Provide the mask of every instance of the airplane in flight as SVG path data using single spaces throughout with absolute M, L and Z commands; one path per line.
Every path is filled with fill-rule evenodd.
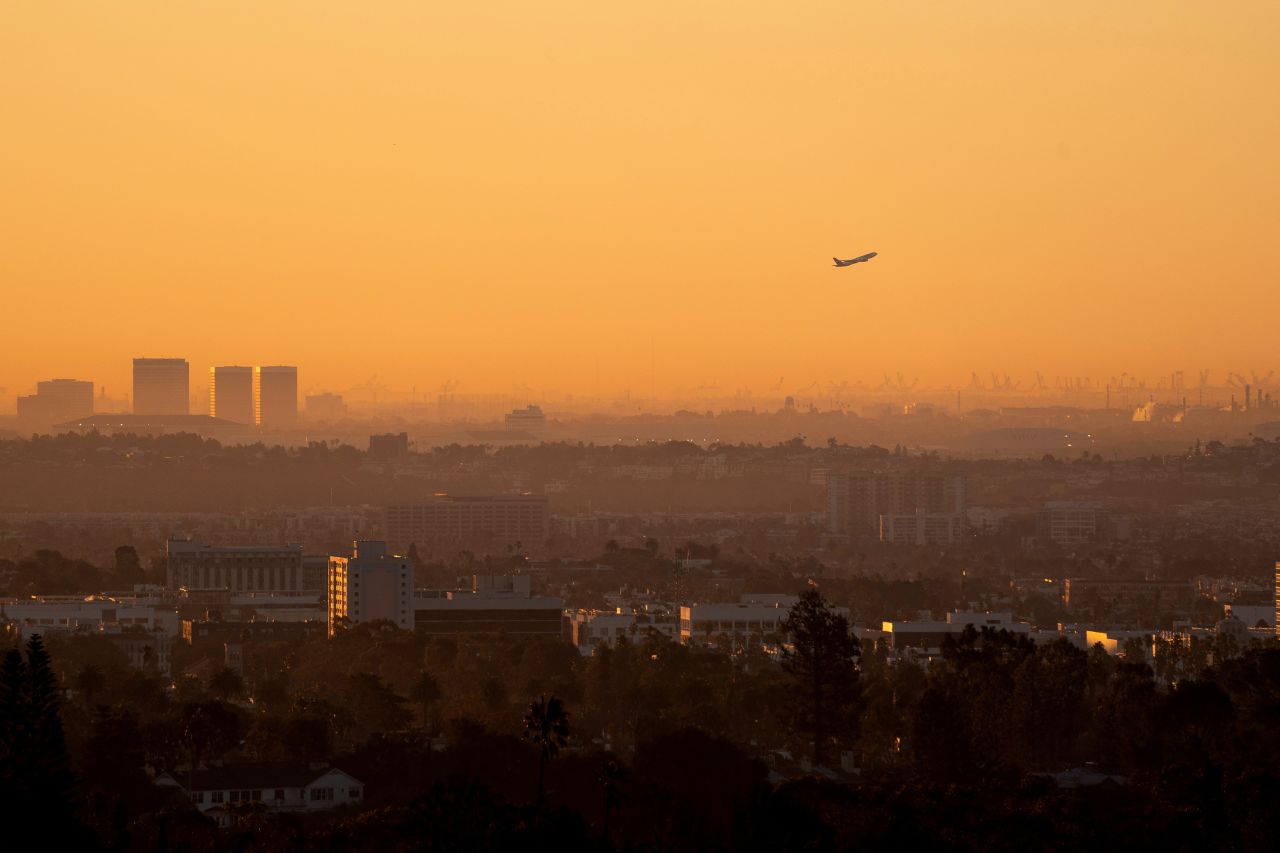
M 868 261 L 877 256 L 878 252 L 871 252 L 851 259 L 843 260 L 833 257 L 834 267 L 846 267 L 855 264 Z

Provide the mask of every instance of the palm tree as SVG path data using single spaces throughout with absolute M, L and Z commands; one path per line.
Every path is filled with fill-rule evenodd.
M 622 801 L 618 788 L 619 784 L 627 779 L 627 770 L 615 760 L 611 759 L 605 762 L 602 772 L 604 803 L 603 836 L 607 846 L 610 842 L 610 818 L 612 813 L 617 811 L 621 807 Z
M 223 667 L 210 678 L 209 687 L 223 702 L 227 702 L 231 697 L 239 695 L 243 690 L 243 681 L 240 675 L 234 670 L 228 667 Z
M 561 747 L 566 746 L 569 735 L 569 715 L 560 699 L 553 695 L 548 698 L 545 694 L 530 703 L 529 709 L 524 716 L 525 729 L 524 737 L 539 747 L 537 809 L 541 811 L 545 790 L 545 768 L 547 760 L 557 756 Z
M 428 729 L 429 711 L 432 704 L 443 697 L 442 691 L 438 682 L 430 672 L 423 670 L 410 688 L 410 699 L 419 704 L 421 711 L 422 726 L 424 731 Z
M 82 697 L 86 706 L 92 709 L 94 697 L 106 686 L 106 679 L 101 669 L 92 663 L 84 665 L 79 671 L 75 679 L 75 687 Z

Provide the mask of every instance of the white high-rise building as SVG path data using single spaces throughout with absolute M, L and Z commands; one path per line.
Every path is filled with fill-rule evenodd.
M 329 562 L 328 595 L 328 628 L 330 636 L 342 627 L 378 620 L 387 620 L 406 631 L 414 628 L 414 600 L 413 596 L 414 564 L 409 558 L 389 553 L 384 541 L 356 541 L 351 557 L 331 556 Z

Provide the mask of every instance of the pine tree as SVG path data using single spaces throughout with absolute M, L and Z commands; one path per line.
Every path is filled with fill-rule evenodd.
M 71 770 L 61 718 L 60 688 L 40 635 L 33 635 L 27 643 L 25 661 L 18 649 L 10 650 L 0 668 L 0 796 L 15 813 L 56 833 L 71 833 L 76 826 L 74 819 L 75 780 Z
M 822 766 L 828 741 L 844 721 L 853 719 L 852 705 L 856 695 L 858 672 L 855 665 L 861 649 L 851 634 L 847 618 L 835 612 L 815 588 L 804 592 L 783 623 L 783 629 L 788 638 L 781 664 L 792 680 L 796 728 L 810 737 L 812 744 L 812 759 L 815 766 Z
M 16 647 L 8 651 L 0 668 L 0 796 L 9 801 L 15 792 L 17 763 L 28 741 L 28 719 L 25 696 L 28 679 L 27 667 L 21 652 Z

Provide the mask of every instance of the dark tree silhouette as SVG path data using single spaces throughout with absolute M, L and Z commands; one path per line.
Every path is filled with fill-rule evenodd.
M 856 696 L 858 672 L 856 665 L 861 649 L 851 634 L 848 619 L 834 611 L 815 588 L 804 592 L 783 623 L 783 629 L 790 642 L 784 646 L 782 666 L 792 680 L 796 728 L 811 739 L 813 765 L 823 766 L 828 741 L 839 721 L 852 718 L 852 706 Z
M 74 681 L 74 687 L 81 696 L 86 707 L 92 708 L 95 696 L 99 694 L 106 686 L 106 678 L 100 667 L 87 662 L 78 672 Z
M 621 807 L 622 799 L 619 789 L 620 784 L 625 781 L 628 775 L 626 769 L 614 759 L 607 760 L 602 769 L 602 781 L 604 813 L 602 834 L 606 844 L 610 844 L 610 819 L 613 813 Z
M 412 721 L 412 713 L 404 707 L 405 698 L 395 693 L 385 681 L 372 673 L 359 672 L 349 676 L 345 697 L 345 708 L 360 731 L 365 735 L 375 732 L 388 732 L 400 730 Z
M 181 710 L 182 738 L 187 750 L 189 774 L 198 768 L 202 759 L 211 755 L 220 755 L 239 741 L 242 733 L 240 719 L 230 707 L 218 701 L 185 704 Z
M 0 668 L 0 799 L 10 813 L 52 831 L 54 838 L 65 838 L 74 825 L 75 778 L 72 773 L 62 724 L 58 682 L 40 636 L 34 634 L 25 645 L 26 657 L 17 648 L 8 651 Z
M 115 548 L 114 559 L 114 580 L 121 585 L 130 587 L 135 584 L 142 583 L 145 579 L 145 574 L 138 554 L 135 548 L 129 545 L 123 545 Z
M 224 702 L 242 693 L 244 688 L 243 679 L 236 671 L 228 667 L 224 667 L 216 672 L 211 678 L 209 684 L 209 689 Z
M 424 730 L 429 729 L 429 717 L 431 705 L 443 698 L 443 693 L 438 681 L 430 672 L 423 670 L 410 688 L 409 698 L 418 704 L 421 710 L 421 724 Z
M 561 748 L 567 744 L 569 733 L 569 715 L 560 699 L 553 695 L 549 697 L 544 695 L 531 703 L 524 717 L 525 728 L 524 737 L 534 743 L 539 749 L 538 777 L 537 782 L 537 806 L 540 811 L 545 793 L 545 769 L 547 760 L 557 756 Z

